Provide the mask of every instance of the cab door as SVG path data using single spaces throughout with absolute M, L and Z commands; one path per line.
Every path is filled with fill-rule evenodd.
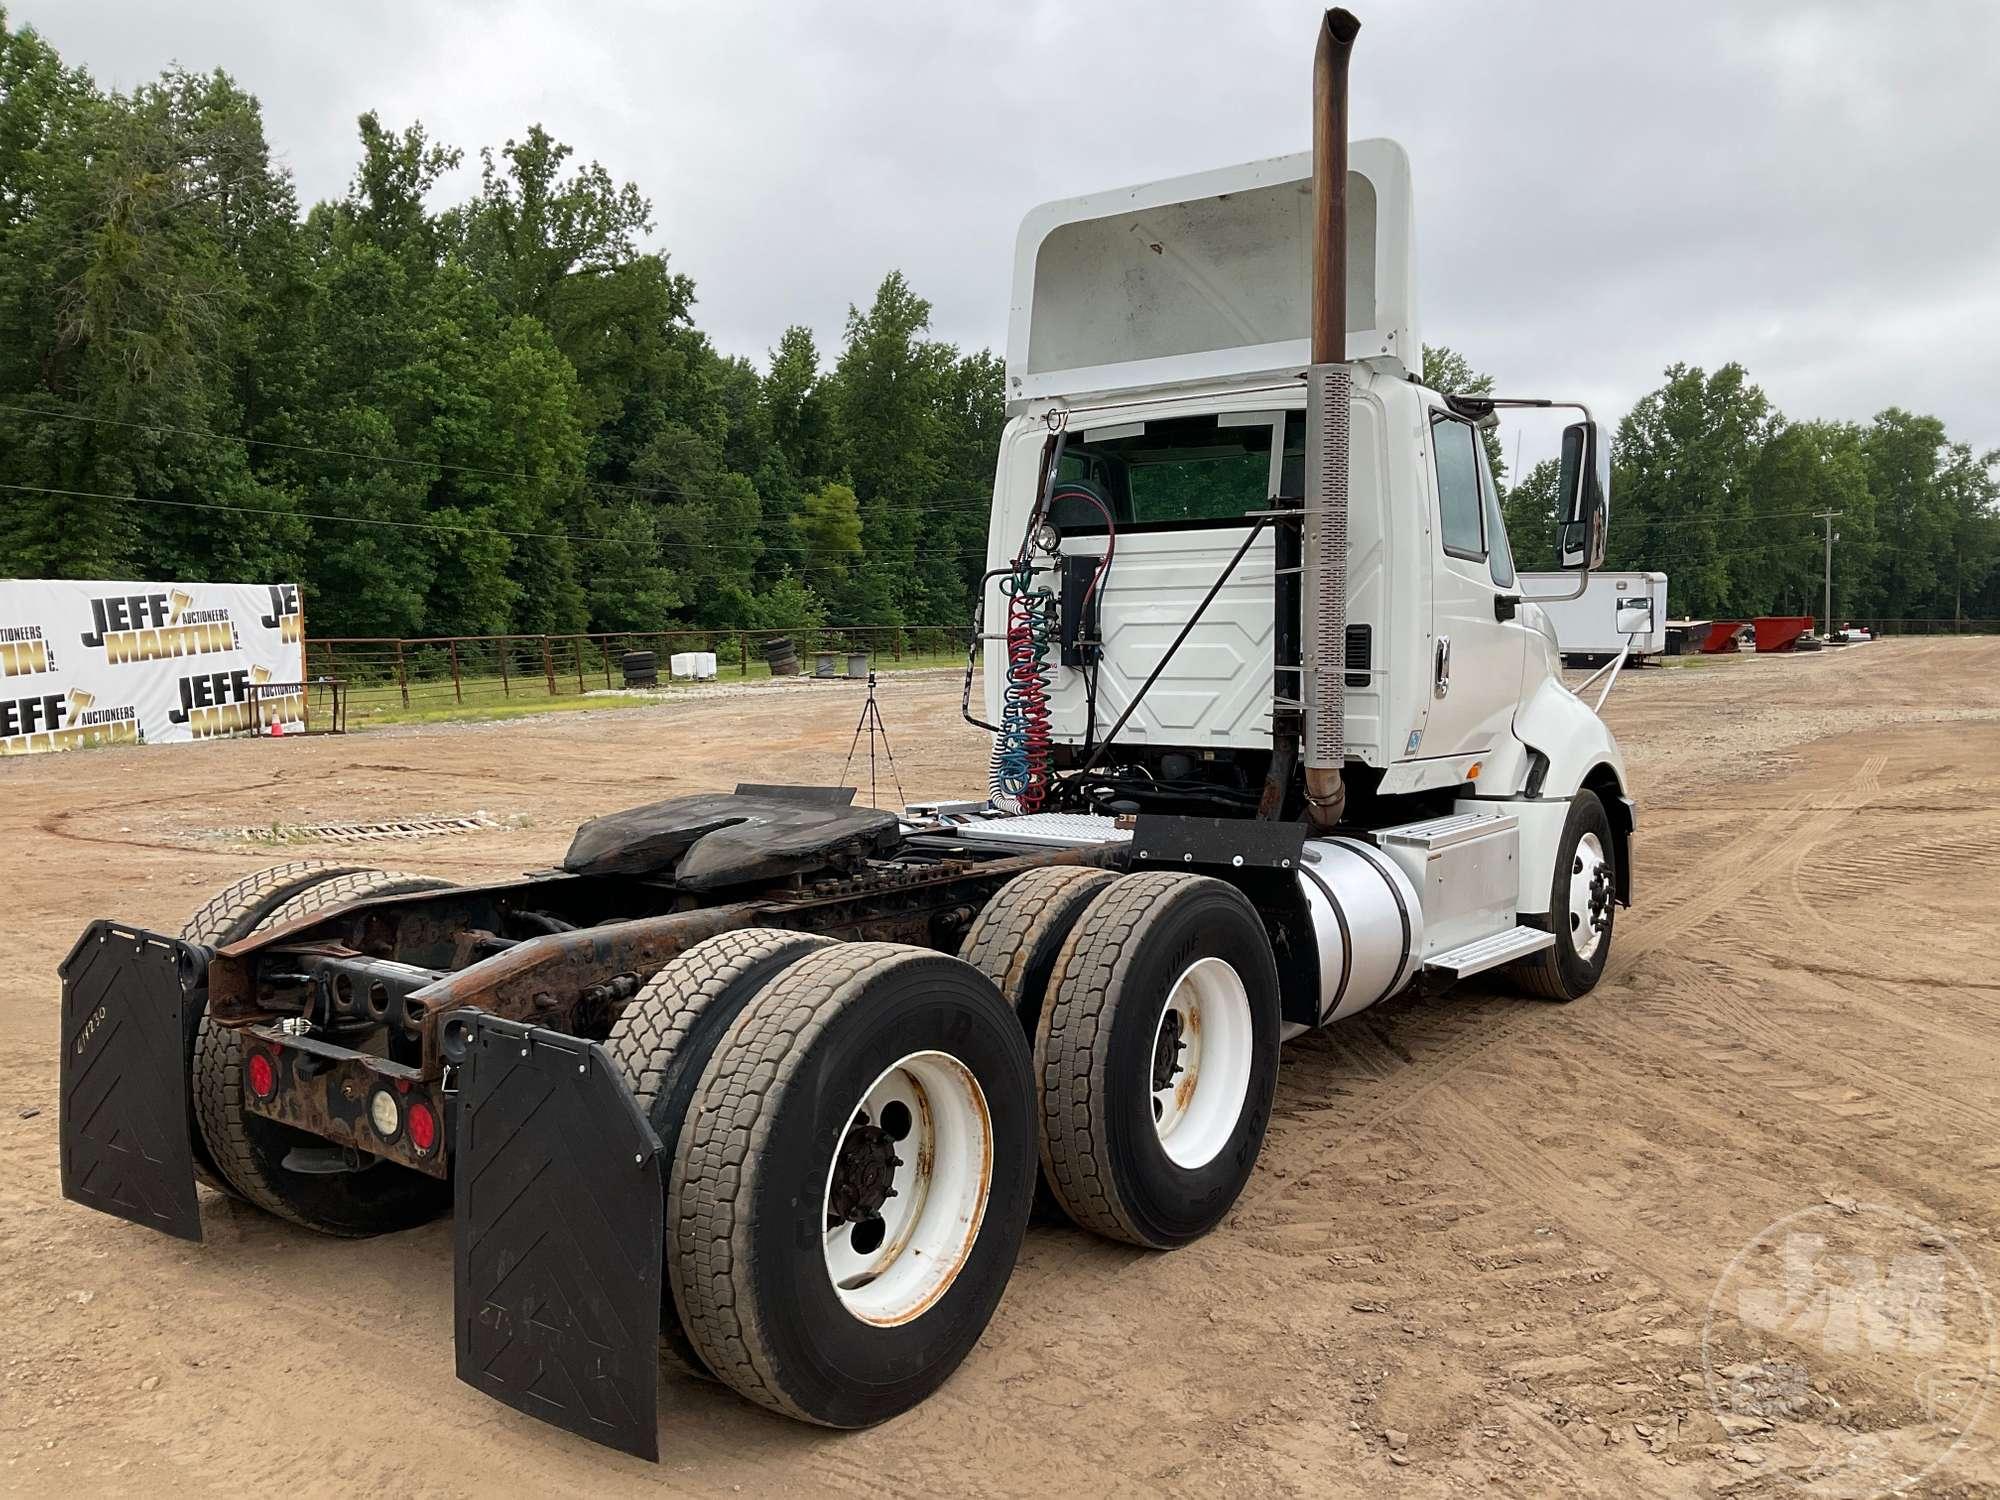
M 1431 451 L 1433 604 L 1428 711 L 1418 745 L 1406 748 L 1412 758 L 1430 759 L 1493 750 L 1507 735 L 1515 711 L 1526 649 L 1512 559 L 1500 515 L 1497 493 L 1479 434 L 1475 426 L 1440 407 L 1429 413 L 1429 446 Z

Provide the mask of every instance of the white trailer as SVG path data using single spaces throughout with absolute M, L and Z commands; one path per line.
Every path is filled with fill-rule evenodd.
M 1561 657 L 1570 666 L 1599 666 L 1629 649 L 1628 661 L 1634 664 L 1667 651 L 1668 575 L 1655 571 L 1604 571 L 1591 574 L 1581 595 L 1569 598 L 1554 597 L 1573 587 L 1575 577 L 1568 573 L 1523 573 L 1520 581 L 1531 596 L 1546 595 L 1540 605 L 1555 630 Z

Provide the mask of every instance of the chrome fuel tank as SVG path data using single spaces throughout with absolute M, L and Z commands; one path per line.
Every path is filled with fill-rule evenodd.
M 1424 913 L 1418 893 L 1396 861 L 1370 845 L 1348 837 L 1306 840 L 1298 873 L 1300 889 L 1313 924 L 1320 974 L 1319 1024 L 1349 1016 L 1399 992 L 1420 969 L 1424 947 Z

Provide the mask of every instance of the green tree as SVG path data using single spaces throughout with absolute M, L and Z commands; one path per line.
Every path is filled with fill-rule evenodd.
M 788 326 L 773 352 L 763 388 L 768 427 L 773 444 L 783 456 L 792 474 L 805 484 L 828 475 L 834 468 L 831 450 L 835 443 L 830 406 L 820 370 L 818 352 L 811 330 L 799 325 Z
M 829 622 L 825 604 L 814 590 L 796 575 L 788 572 L 781 574 L 756 601 L 749 628 L 764 630 L 810 634 L 824 629 Z
M 1968 444 L 1951 443 L 1942 479 L 1952 523 L 1949 578 L 1952 619 L 1963 619 L 1989 585 L 2000 579 L 2000 478 L 1995 472 L 2000 463 L 2000 449 L 1976 456 Z
M 1560 567 L 1557 543 L 1557 526 L 1561 516 L 1559 505 L 1560 464 L 1557 459 L 1545 459 L 1536 464 L 1521 481 L 1507 491 L 1502 501 L 1503 519 L 1517 566 L 1522 571 L 1548 571 Z M 1614 506 L 1614 523 L 1619 514 Z
M 938 383 L 949 353 L 924 337 L 929 328 L 930 303 L 915 294 L 898 270 L 885 276 L 868 311 L 849 308 L 846 345 L 832 378 L 845 466 L 860 504 L 872 565 L 836 602 L 869 618 L 858 623 L 900 623 L 922 594 L 917 558 L 924 506 L 939 497 L 943 432 L 937 403 Z
M 1731 363 L 1710 374 L 1682 363 L 1668 367 L 1664 385 L 1640 399 L 1620 424 L 1613 446 L 1613 524 L 1607 558 L 1612 567 L 1667 571 L 1677 608 L 1701 616 L 1735 609 L 1737 599 L 1757 589 L 1763 554 L 1756 519 L 1756 466 L 1761 451 L 1780 419 L 1740 365 Z
M 1824 530 L 1818 512 L 1836 511 L 1841 541 L 1836 551 L 1836 604 L 1852 614 L 1856 601 L 1851 584 L 1859 571 L 1873 570 L 1877 545 L 1873 501 L 1868 489 L 1861 430 L 1846 423 L 1800 422 L 1776 426 L 1756 458 L 1753 477 L 1753 539 L 1745 544 L 1758 565 L 1750 576 L 1736 575 L 1734 609 L 1747 613 L 1777 612 L 1821 614 L 1824 591 Z
M 701 363 L 688 318 L 695 294 L 690 279 L 670 272 L 664 254 L 641 251 L 640 238 L 652 230 L 651 206 L 635 183 L 616 184 L 602 165 L 592 162 L 565 172 L 574 151 L 536 124 L 519 140 L 509 140 L 499 153 L 482 150 L 482 187 L 476 200 L 447 216 L 462 253 L 507 312 L 539 320 L 576 371 L 585 399 L 585 425 L 593 431 L 620 416 L 636 391 L 657 401 L 688 376 L 688 365 Z
M 206 434 L 241 426 L 261 287 L 273 278 L 272 249 L 289 235 L 294 204 L 288 180 L 271 167 L 256 103 L 222 75 L 175 71 L 123 98 L 100 94 L 31 31 L 11 31 L 0 13 L 0 339 L 0 387 L 16 409 L 0 415 L 0 480 L 25 487 L 0 512 L 0 570 L 57 577 L 205 571 L 208 576 L 269 576 L 292 568 L 303 532 L 285 517 L 292 497 L 254 474 L 240 443 Z
M 672 570 L 662 563 L 661 522 L 652 507 L 640 501 L 628 501 L 595 508 L 595 531 L 605 539 L 586 548 L 589 564 L 585 571 L 591 621 L 597 629 L 611 631 L 657 631 L 670 625 L 683 602 Z
M 800 576 L 821 597 L 834 597 L 847 585 L 851 568 L 861 558 L 864 525 L 853 489 L 832 481 L 806 496 L 793 523 L 801 555 Z
M 1969 451 L 1954 452 L 1940 420 L 1892 406 L 1877 415 L 1861 440 L 1878 529 L 1889 543 L 1874 576 L 1875 611 L 1892 618 L 1950 616 L 1956 605 L 1955 556 L 1964 519 L 1973 513 L 1964 479 L 1972 463 Z M 1948 477 L 1957 465 L 1960 478 L 1957 487 Z

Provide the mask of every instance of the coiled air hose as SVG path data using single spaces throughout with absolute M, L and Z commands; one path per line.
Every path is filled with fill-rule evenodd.
M 999 735 L 996 740 L 992 781 L 995 792 L 1012 800 L 1017 810 L 1026 814 L 1039 810 L 1049 787 L 1051 734 L 1048 695 L 1050 672 L 1046 656 L 1056 637 L 1056 602 L 1053 590 L 1035 585 L 1033 571 L 1025 551 L 1012 573 L 1001 578 L 1000 587 L 1008 602 L 1006 637 L 1007 661 Z

